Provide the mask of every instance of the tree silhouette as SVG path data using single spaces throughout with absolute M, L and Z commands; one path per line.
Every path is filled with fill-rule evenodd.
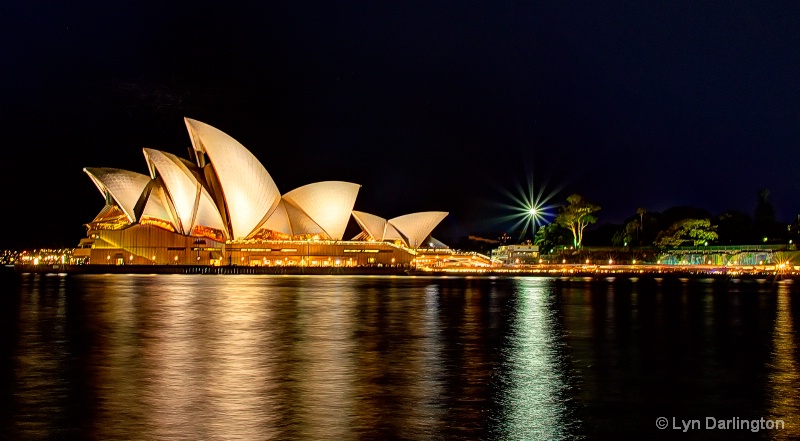
M 639 232 L 643 235 L 644 221 L 643 217 L 647 212 L 646 208 L 640 207 L 637 209 L 637 213 L 640 216 L 639 229 L 637 233 L 637 237 L 639 240 L 641 246 L 641 238 Z
M 684 219 L 674 223 L 666 230 L 661 232 L 656 240 L 656 245 L 660 247 L 671 247 L 680 246 L 690 241 L 694 245 L 700 245 L 717 239 L 716 226 L 712 226 L 709 219 Z
M 558 216 L 555 219 L 555 223 L 566 228 L 572 233 L 573 239 L 573 244 L 576 249 L 581 247 L 584 231 L 587 226 L 596 222 L 597 218 L 593 214 L 602 208 L 588 201 L 578 194 L 573 194 L 567 198 L 568 205 L 560 207 Z
M 759 192 L 758 201 L 754 215 L 754 229 L 758 239 L 766 238 L 766 241 L 774 241 L 780 237 L 785 235 L 783 229 L 780 224 L 776 219 L 775 209 L 768 199 L 770 194 L 769 190 L 763 189 Z

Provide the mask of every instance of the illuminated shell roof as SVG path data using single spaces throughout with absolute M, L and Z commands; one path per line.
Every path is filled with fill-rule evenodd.
M 387 220 L 378 216 L 364 212 L 358 211 L 352 211 L 352 215 L 362 229 L 375 240 L 379 241 L 383 241 L 386 228 L 388 223 Z
M 388 222 L 398 230 L 405 238 L 408 246 L 414 248 L 421 246 L 426 238 L 439 223 L 447 216 L 447 212 L 430 211 L 432 212 L 422 212 L 409 214 L 391 219 Z
M 171 199 L 177 215 L 180 221 L 180 230 L 185 234 L 190 234 L 195 226 L 200 225 L 225 231 L 224 223 L 209 193 L 197 180 L 195 176 L 181 159 L 172 154 L 151 149 L 144 149 L 144 153 L 151 170 L 152 177 L 156 179 L 156 172 L 163 180 L 167 193 Z
M 286 211 L 290 226 L 293 235 L 308 234 L 325 234 L 325 230 L 320 226 L 302 210 L 289 203 L 284 200 L 283 205 Z
M 165 191 L 161 185 L 156 185 L 151 191 L 146 202 L 142 215 L 160 219 L 167 221 L 174 226 L 178 223 L 173 217 L 168 206 L 167 196 Z
M 364 212 L 352 211 L 360 185 L 341 181 L 323 181 L 302 186 L 281 196 L 270 175 L 254 155 L 234 139 L 216 128 L 195 120 L 184 118 L 194 149 L 198 168 L 191 162 L 168 153 L 150 149 L 144 149 L 151 176 L 115 168 L 84 168 L 86 172 L 109 203 L 117 205 L 131 223 L 138 222 L 137 215 L 155 218 L 171 223 L 175 231 L 189 235 L 198 226 L 220 229 L 228 239 L 251 238 L 262 228 L 291 235 L 320 234 L 329 239 L 342 240 L 351 213 L 367 235 L 377 240 L 401 240 L 411 247 L 419 247 L 439 222 L 446 216 L 447 212 L 428 212 L 414 213 L 388 220 Z
M 280 200 L 280 192 L 268 172 L 253 154 L 233 138 L 221 131 L 211 126 L 195 120 L 185 118 L 194 149 L 199 152 L 205 152 L 213 166 L 222 189 L 224 200 L 229 214 L 233 238 L 245 238 L 254 233 L 276 208 Z
M 283 201 L 281 201 L 268 219 L 262 226 L 263 228 L 289 235 L 293 234 L 285 205 Z
M 405 239 L 397 230 L 392 224 L 387 223 L 387 226 L 384 235 L 384 240 L 401 240 L 405 241 Z
M 379 241 L 388 240 L 401 240 L 411 247 L 419 247 L 423 245 L 423 241 L 428 237 L 433 229 L 447 216 L 448 212 L 422 212 L 405 215 L 388 220 L 372 214 L 358 211 L 352 211 L 353 216 L 364 231 L 374 239 Z
M 139 173 L 113 168 L 83 168 L 84 172 L 89 176 L 104 197 L 111 197 L 122 210 L 128 218 L 131 223 L 137 221 L 134 211 L 134 209 L 143 191 L 150 181 L 150 177 Z
M 287 203 L 287 211 L 292 206 L 300 210 L 310 218 L 330 239 L 341 240 L 343 236 L 359 190 L 360 185 L 352 183 L 339 181 L 324 181 L 306 185 L 291 191 L 283 196 L 283 201 Z M 298 228 L 290 212 L 290 220 L 295 234 L 317 233 Z

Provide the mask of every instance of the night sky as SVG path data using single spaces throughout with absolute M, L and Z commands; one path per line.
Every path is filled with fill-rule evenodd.
M 759 189 L 768 188 L 780 220 L 792 220 L 800 211 L 800 178 L 797 173 L 800 142 L 800 2 L 588 2 L 566 1 L 528 2 L 463 1 L 267 2 L 255 7 L 232 9 L 229 2 L 167 2 L 101 2 L 85 8 L 64 2 L 0 2 L 0 132 L 5 158 L 0 161 L 3 179 L 0 247 L 75 246 L 104 202 L 82 167 L 115 167 L 148 173 L 141 147 L 157 148 L 185 157 L 190 143 L 182 118 L 186 116 L 211 124 L 237 139 L 260 159 L 283 193 L 314 181 L 341 180 L 362 184 L 355 208 L 389 218 L 415 211 L 442 210 L 452 213 L 433 234 L 446 242 L 472 232 L 504 230 L 499 220 L 517 187 L 530 179 L 558 204 L 575 191 L 601 205 L 600 223 L 621 222 L 642 207 L 654 212 L 678 205 L 699 206 L 715 214 L 734 208 L 753 214 Z

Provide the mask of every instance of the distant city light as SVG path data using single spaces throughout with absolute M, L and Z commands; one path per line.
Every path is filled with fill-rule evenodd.
M 68 248 L 60 249 L 52 249 L 45 248 L 39 249 L 18 251 L 12 250 L 0 250 L 0 264 L 6 265 L 10 265 L 19 263 L 25 265 L 39 265 L 66 264 L 72 260 L 73 249 Z

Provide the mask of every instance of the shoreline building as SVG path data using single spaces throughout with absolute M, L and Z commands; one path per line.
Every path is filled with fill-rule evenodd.
M 492 257 L 502 263 L 507 265 L 522 264 L 531 264 L 538 263 L 539 255 L 539 245 L 523 244 L 519 244 L 517 245 L 503 245 L 493 250 L 492 251 Z
M 437 211 L 413 213 L 387 220 L 375 215 L 353 210 L 360 185 L 342 181 L 315 182 L 282 194 L 266 169 L 253 154 L 229 135 L 205 123 L 184 117 L 192 145 L 189 160 L 155 149 L 143 148 L 149 175 L 113 168 L 83 168 L 105 199 L 105 205 L 95 218 L 87 224 L 87 234 L 72 255 L 72 264 L 150 265 L 154 264 L 335 267 L 378 266 L 408 266 L 427 250 L 440 252 L 449 248 L 429 235 L 448 213 Z M 351 215 L 363 231 L 352 240 L 342 240 Z

